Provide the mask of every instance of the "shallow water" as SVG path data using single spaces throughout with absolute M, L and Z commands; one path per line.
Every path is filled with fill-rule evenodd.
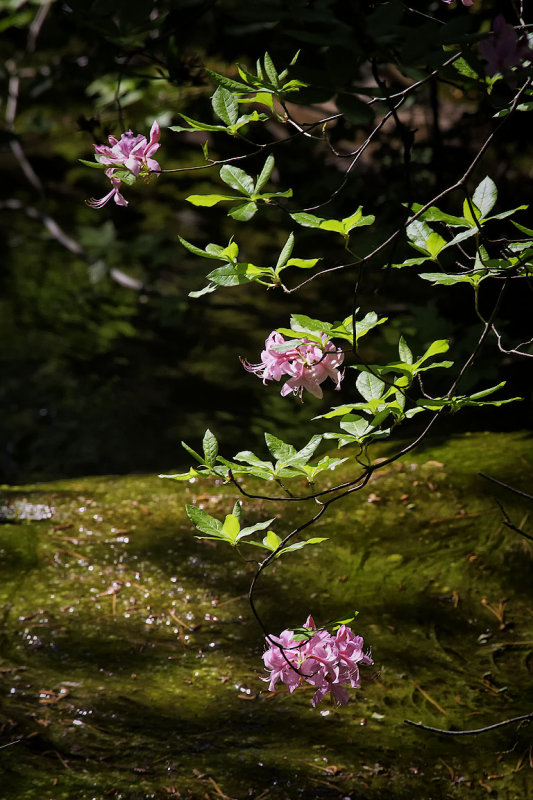
M 257 602 L 271 632 L 302 623 L 311 611 L 318 623 L 359 609 L 353 627 L 372 648 L 376 666 L 364 670 L 362 686 L 346 707 L 311 706 L 312 687 L 289 696 L 283 688 L 272 694 L 261 680 L 263 637 L 249 610 L 245 594 L 254 568 L 225 546 L 195 539 L 182 505 L 192 501 L 221 518 L 235 502 L 231 487 L 198 481 L 185 486 L 151 477 L 103 477 L 3 489 L 1 497 L 0 552 L 0 689 L 0 799 L 5 800 L 84 800 L 169 798 L 365 798 L 496 798 L 507 800 L 532 797 L 531 727 L 513 725 L 481 736 L 445 737 L 406 726 L 405 718 L 440 728 L 474 729 L 533 710 L 533 612 L 531 602 L 533 551 L 531 543 L 503 524 L 498 498 L 515 524 L 531 531 L 528 502 L 477 477 L 479 469 L 528 492 L 533 472 L 533 442 L 527 435 L 477 434 L 433 445 L 376 474 L 363 493 L 332 506 L 311 535 L 330 537 L 323 545 L 287 555 L 260 579 Z M 242 511 L 247 524 L 278 514 L 277 533 L 311 514 L 303 504 L 272 507 L 250 500 Z

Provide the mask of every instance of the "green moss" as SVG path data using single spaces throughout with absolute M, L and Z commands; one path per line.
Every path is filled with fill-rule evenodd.
M 377 473 L 363 491 L 333 505 L 312 532 L 330 541 L 278 561 L 258 582 L 257 606 L 271 632 L 302 622 L 310 611 L 320 623 L 356 608 L 360 613 L 354 625 L 373 649 L 376 668 L 364 670 L 363 685 L 348 706 L 310 708 L 311 687 L 289 696 L 282 688 L 272 696 L 260 680 L 262 636 L 250 613 L 245 596 L 254 567 L 225 547 L 195 540 L 183 508 L 185 502 L 201 504 L 212 514 L 227 514 L 235 500 L 231 487 L 204 481 L 182 485 L 139 476 L 62 481 L 30 487 L 3 489 L 0 505 L 11 506 L 23 497 L 54 510 L 51 518 L 2 525 L 0 684 L 7 699 L 0 712 L 1 744 L 15 743 L 0 750 L 4 800 L 120 798 L 315 798 L 485 798 L 490 789 L 499 800 L 526 798 L 531 781 L 527 731 L 514 725 L 479 737 L 442 737 L 406 726 L 405 718 L 441 728 L 473 729 L 532 710 L 533 638 L 531 604 L 532 548 L 530 542 L 504 525 L 498 499 L 515 524 L 527 526 L 528 501 L 478 477 L 478 469 L 527 492 L 533 472 L 533 445 L 528 435 L 478 434 L 430 444 Z M 316 512 L 314 503 L 268 505 L 258 500 L 244 503 L 245 521 L 277 515 L 276 529 L 281 535 Z

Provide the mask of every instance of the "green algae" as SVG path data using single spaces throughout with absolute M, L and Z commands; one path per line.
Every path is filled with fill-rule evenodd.
M 1 800 L 137 798 L 365 798 L 496 798 L 507 800 L 527 798 L 532 778 L 529 728 L 514 725 L 475 737 L 444 737 L 406 726 L 405 718 L 443 729 L 473 729 L 532 711 L 533 613 L 531 605 L 532 543 L 504 525 L 499 500 L 516 526 L 527 525 L 528 501 L 480 478 L 478 469 L 527 493 L 533 471 L 533 441 L 525 434 L 477 434 L 430 444 L 378 472 L 362 492 L 333 505 L 312 532 L 330 541 L 278 561 L 258 582 L 257 606 L 270 631 L 302 623 L 310 611 L 319 622 L 359 609 L 354 627 L 372 647 L 376 667 L 365 670 L 363 684 L 347 707 L 311 706 L 312 687 L 290 696 L 282 689 L 272 695 L 260 679 L 262 636 L 250 613 L 245 594 L 255 567 L 224 546 L 195 539 L 183 507 L 189 501 L 220 517 L 231 510 L 235 492 L 228 486 L 206 481 L 181 485 L 140 476 L 61 481 L 32 487 L 3 487 L 1 506 L 23 502 L 53 509 L 50 519 L 9 519 L 0 526 L 0 684 L 4 698 L 0 717 L 0 771 Z M 254 499 L 243 506 L 246 522 L 277 515 L 276 530 L 281 534 L 314 513 L 305 503 L 270 505 Z

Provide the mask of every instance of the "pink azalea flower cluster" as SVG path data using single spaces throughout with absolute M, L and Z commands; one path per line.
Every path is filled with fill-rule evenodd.
M 497 73 L 505 75 L 514 67 L 519 65 L 524 58 L 533 59 L 533 53 L 529 48 L 527 38 L 520 39 L 512 25 L 508 24 L 500 13 L 494 20 L 493 25 L 494 36 L 481 42 L 479 46 L 481 54 L 486 61 L 486 73 L 490 78 Z
M 338 391 L 343 376 L 338 368 L 343 363 L 343 356 L 323 333 L 321 345 L 304 338 L 297 346 L 287 349 L 277 349 L 286 342 L 282 335 L 273 331 L 265 341 L 265 348 L 261 355 L 261 364 L 252 364 L 243 360 L 244 369 L 263 378 L 263 384 L 268 380 L 279 380 L 285 375 L 290 376 L 281 389 L 281 395 L 285 396 L 291 392 L 300 396 L 305 389 L 318 398 L 322 398 L 323 394 L 320 384 L 330 377 Z
M 363 653 L 364 642 L 362 637 L 355 635 L 348 626 L 342 624 L 334 635 L 325 630 L 319 630 L 308 639 L 303 641 L 296 640 L 294 631 L 284 630 L 279 637 L 271 636 L 267 639 L 267 643 L 275 642 L 263 655 L 265 666 L 270 672 L 269 690 L 273 691 L 277 681 L 280 680 L 287 685 L 290 693 L 305 681 L 317 688 L 311 703 L 315 708 L 329 692 L 333 700 L 339 705 L 347 704 L 350 696 L 343 686 L 360 687 L 359 664 L 371 665 L 374 663 L 369 653 Z M 317 630 L 313 618 L 309 615 L 304 627 L 313 630 Z
M 158 173 L 161 169 L 159 163 L 151 157 L 159 147 L 160 129 L 158 124 L 155 120 L 150 131 L 150 136 L 148 142 L 145 136 L 133 134 L 131 130 L 123 133 L 119 140 L 112 136 L 109 137 L 109 145 L 93 145 L 99 163 L 110 166 L 104 172 L 110 180 L 112 187 L 111 191 L 105 196 L 99 199 L 92 198 L 87 204 L 94 208 L 102 208 L 111 198 L 118 206 L 127 206 L 128 202 L 120 192 L 121 178 L 116 174 L 122 170 L 126 170 L 136 179 L 141 175 L 147 177 L 152 173 Z

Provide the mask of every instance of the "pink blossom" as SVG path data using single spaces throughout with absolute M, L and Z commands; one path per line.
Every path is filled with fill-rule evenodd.
M 112 187 L 111 191 L 100 199 L 91 198 L 87 205 L 97 209 L 101 208 L 112 199 L 118 205 L 127 207 L 128 203 L 119 190 L 121 182 L 120 171 L 124 177 L 123 170 L 127 170 L 133 176 L 127 183 L 134 182 L 141 175 L 148 179 L 152 173 L 159 173 L 161 169 L 159 163 L 151 157 L 159 147 L 160 129 L 158 123 L 154 121 L 151 128 L 149 141 L 143 135 L 134 135 L 131 130 L 122 134 L 119 140 L 112 136 L 109 137 L 109 145 L 93 145 L 99 163 L 110 166 L 105 171 L 106 176 L 110 179 Z
M 462 4 L 465 6 L 472 6 L 473 4 L 473 0 L 461 0 Z M 454 1 L 452 0 L 443 0 L 445 3 L 449 4 Z
M 533 52 L 529 48 L 527 38 L 519 39 L 515 29 L 505 21 L 504 17 L 500 14 L 494 19 L 493 26 L 494 37 L 482 41 L 479 46 L 480 52 L 487 63 L 486 68 L 486 74 L 491 77 L 498 73 L 505 75 L 514 67 L 518 66 L 524 58 L 533 56 Z
M 113 175 L 114 169 L 109 169 L 104 172 L 110 180 L 113 188 L 107 195 L 99 199 L 91 198 L 86 204 L 93 208 L 99 209 L 106 205 L 109 200 L 113 199 L 116 204 L 120 206 L 127 206 L 128 202 L 119 191 L 121 183 L 120 179 L 114 177 Z
M 122 134 L 119 140 L 112 136 L 108 137 L 111 146 L 103 145 L 93 145 L 99 162 L 114 167 L 122 167 L 128 170 L 136 177 L 141 173 L 160 172 L 160 164 L 151 157 L 159 147 L 160 129 L 158 124 L 155 120 L 151 128 L 149 142 L 143 135 L 136 135 L 130 130 Z
M 338 391 L 343 376 L 338 367 L 343 363 L 343 354 L 323 335 L 321 344 L 303 338 L 299 344 L 287 349 L 277 349 L 286 343 L 282 335 L 274 331 L 267 337 L 259 365 L 243 361 L 244 368 L 262 378 L 264 383 L 269 380 L 280 380 L 285 375 L 290 376 L 281 389 L 281 395 L 285 396 L 291 392 L 300 396 L 305 389 L 318 398 L 322 398 L 323 394 L 320 384 L 330 377 L 335 384 Z
M 374 663 L 369 653 L 363 653 L 363 638 L 354 634 L 348 626 L 342 624 L 334 635 L 325 630 L 317 630 L 313 618 L 309 615 L 304 627 L 310 631 L 317 631 L 301 642 L 292 630 L 284 630 L 279 637 L 269 636 L 266 643 L 270 646 L 263 655 L 265 666 L 269 672 L 269 690 L 273 691 L 278 680 L 286 684 L 291 694 L 299 686 L 306 682 L 316 687 L 312 702 L 314 708 L 329 692 L 335 704 L 342 705 L 348 702 L 349 696 L 344 686 L 360 687 L 359 664 L 370 665 Z

